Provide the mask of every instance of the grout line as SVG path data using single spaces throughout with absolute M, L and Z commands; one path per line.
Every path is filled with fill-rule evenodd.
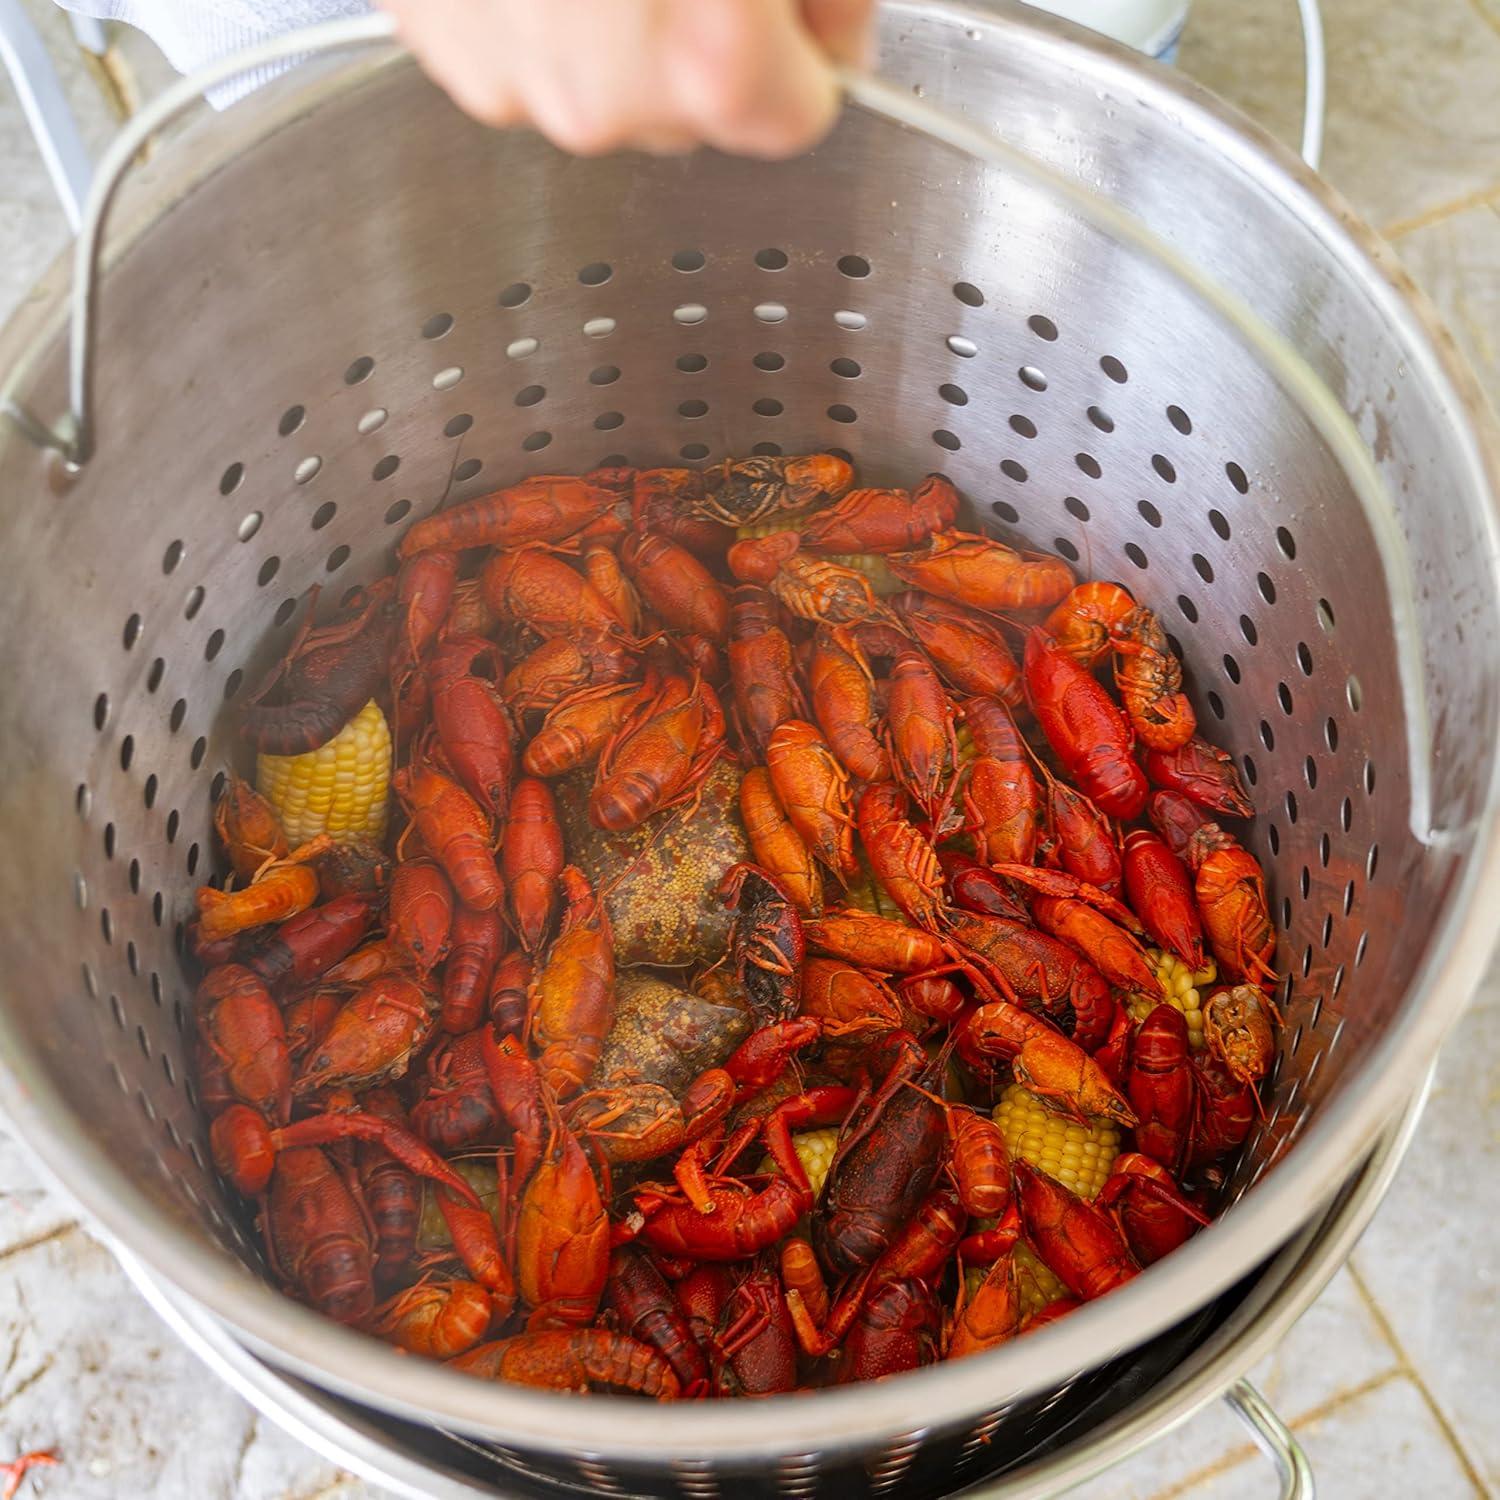
M 1405 1373 L 1416 1387 L 1478 1496 L 1487 1497 L 1490 1492 L 1458 1431 L 1442 1409 L 1377 1300 L 1351 1258 L 1346 1264 L 1354 1286 L 1375 1321 L 1382 1336 L 1397 1356 Z
M 0 1261 L 4 1261 L 64 1237 L 81 1228 L 77 1221 L 70 1221 L 43 1234 L 14 1243 L 0 1251 Z
M 1435 225 L 1472 208 L 1492 206 L 1500 199 L 1500 184 L 1493 184 L 1485 188 L 1473 191 L 1404 218 L 1392 221 L 1378 231 L 1384 239 L 1392 242 L 1415 231 Z

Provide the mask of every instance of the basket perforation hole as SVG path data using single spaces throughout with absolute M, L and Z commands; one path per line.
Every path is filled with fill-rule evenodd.
M 1292 715 L 1294 708 L 1292 695 L 1289 686 L 1284 682 L 1279 682 L 1277 688 L 1277 696 L 1282 712 L 1288 716 Z
M 320 471 L 323 462 L 319 455 L 308 455 L 298 462 L 294 470 L 293 475 L 294 481 L 300 485 L 304 485 L 312 481 Z
M 1312 944 L 1308 944 L 1304 947 L 1300 963 L 1301 976 L 1305 979 L 1309 975 L 1312 965 L 1314 950 Z M 1298 1039 L 1300 1043 L 1301 1029 L 1299 1025 L 1298 1032 Z
M 377 431 L 385 424 L 389 414 L 385 408 L 379 407 L 374 407 L 361 414 L 356 423 L 356 430 L 361 435 L 369 435 Z
M 150 773 L 143 787 L 143 800 L 148 811 L 154 806 L 159 786 L 158 776 L 154 773 Z
M 1374 881 L 1379 861 L 1379 843 L 1372 843 L 1369 849 L 1366 860 L 1366 872 L 1367 880 Z
M 754 356 L 752 363 L 758 370 L 768 373 L 774 373 L 784 369 L 786 362 L 784 355 L 775 351 L 762 351 Z M 834 365 L 843 364 L 853 366 L 853 374 L 858 375 L 861 368 L 853 361 L 834 361 Z M 834 373 L 843 373 L 839 369 Z
M 1115 423 L 1112 417 L 1100 407 L 1096 405 L 1090 405 L 1087 409 L 1087 417 L 1091 424 L 1098 430 L 1104 433 L 1112 433 L 1115 429 Z
M 1284 526 L 1277 526 L 1275 535 L 1278 548 L 1288 560 L 1295 560 L 1297 553 L 1297 548 L 1295 539 L 1290 531 Z
M 148 693 L 155 693 L 163 680 L 166 665 L 163 658 L 157 657 L 153 661 L 148 671 L 146 679 L 146 686 Z
M 227 781 L 227 773 L 223 770 L 219 770 L 213 778 L 210 787 L 210 804 L 217 804 L 222 794 Z
M 257 583 L 261 588 L 269 585 L 274 579 L 279 571 L 280 563 L 280 557 L 273 554 L 263 561 L 257 573 Z
M 335 572 L 347 562 L 352 551 L 347 544 L 340 544 L 331 551 L 325 561 L 325 571 L 329 573 Z
M 101 934 L 105 943 L 112 946 L 114 939 L 114 926 L 112 913 L 106 906 L 100 909 L 100 922 Z
M 168 1053 L 163 1052 L 159 1055 L 163 1073 L 168 1085 L 175 1088 L 177 1084 L 175 1069 Z M 181 1150 L 181 1138 L 171 1120 L 167 1119 L 165 1123 L 168 1134 L 174 1146 Z
M 1289 931 L 1292 923 L 1292 905 L 1290 897 L 1283 897 L 1281 905 L 1281 925 L 1283 929 Z
M 1274 822 L 1267 825 L 1267 840 L 1269 849 L 1273 855 L 1279 854 L 1280 842 L 1280 835 L 1278 826 Z
M 1275 744 L 1275 737 L 1273 729 L 1269 722 L 1263 719 L 1259 723 L 1259 734 L 1267 750 L 1274 752 Z
M 1149 559 L 1143 549 L 1137 544 L 1133 542 L 1126 542 L 1122 549 L 1127 557 L 1138 569 L 1145 570 L 1149 568 Z
M 1354 960 L 1355 967 L 1361 967 L 1367 954 L 1369 937 L 1368 931 L 1363 931 L 1357 941 Z
M 585 336 L 594 339 L 606 338 L 616 331 L 618 325 L 616 319 L 605 316 L 599 316 L 585 321 L 582 326 L 582 330 Z
M 709 409 L 708 402 L 696 399 L 680 402 L 677 409 L 679 416 L 689 419 L 696 419 L 705 416 Z
M 1356 889 L 1356 883 L 1352 878 L 1346 882 L 1342 899 L 1342 911 L 1346 917 L 1351 914 L 1355 899 Z
M 362 383 L 370 377 L 375 367 L 375 360 L 368 356 L 362 356 L 353 360 L 346 368 L 343 378 L 346 385 L 352 386 Z
M 597 430 L 604 431 L 615 430 L 624 424 L 625 418 L 623 413 L 616 411 L 606 411 L 599 414 L 594 418 L 593 425 Z
M 783 452 L 782 446 L 776 442 L 757 442 L 751 449 L 752 453 L 758 456 L 781 456 Z
M 947 337 L 945 341 L 947 348 L 955 355 L 962 358 L 974 358 L 978 352 L 978 345 L 970 339 L 961 335 L 953 334 Z M 1044 387 L 1034 387 L 1039 389 Z
M 1296 649 L 1296 655 L 1299 667 L 1304 676 L 1310 677 L 1315 669 L 1310 649 L 1305 642 L 1298 642 Z
M 1253 620 L 1248 616 L 1242 614 L 1239 618 L 1239 625 L 1241 633 L 1247 643 L 1252 647 L 1258 644 L 1258 630 Z
M 81 818 L 87 819 L 92 807 L 92 792 L 86 783 L 78 783 L 75 792 L 75 810 Z
M 1295 793 L 1289 789 L 1285 794 L 1285 804 L 1289 823 L 1296 824 L 1298 820 L 1299 806 Z
M 384 515 L 385 524 L 390 525 L 397 524 L 408 515 L 412 507 L 412 502 L 408 499 L 400 499 L 388 507 Z M 286 601 L 293 604 L 295 610 L 295 601 Z M 287 618 L 291 618 L 289 612 Z
M 1331 837 L 1326 831 L 1320 835 L 1319 844 L 1319 860 L 1322 867 L 1327 869 L 1331 858 Z
M 962 303 L 967 306 L 976 308 L 984 305 L 985 299 L 981 290 L 972 284 L 964 281 L 959 281 L 952 286 L 952 294 Z
M 180 565 L 186 549 L 185 544 L 181 539 L 173 539 L 164 550 L 161 567 L 164 574 L 169 576 Z
M 185 861 L 187 873 L 190 877 L 195 875 L 200 855 L 200 845 L 195 841 L 190 847 Z
M 867 325 L 868 320 L 865 314 L 851 309 L 841 309 L 834 312 L 834 320 L 837 326 L 846 331 L 856 332 L 864 330 Z
M 330 500 L 321 504 L 313 514 L 310 521 L 311 530 L 321 530 L 331 522 L 337 513 L 337 503 Z
M 135 745 L 134 737 L 127 733 L 121 740 L 119 752 L 119 762 L 122 771 L 130 771 L 133 760 Z
M 1321 598 L 1317 601 L 1316 614 L 1319 625 L 1325 634 L 1331 635 L 1336 627 L 1336 620 L 1333 609 L 1328 600 Z
M 225 641 L 225 631 L 221 628 L 215 628 L 210 634 L 205 644 L 204 651 L 204 657 L 206 661 L 211 662 L 215 660 L 220 653 Z
M 1236 659 L 1231 655 L 1226 653 L 1223 657 L 1223 666 L 1226 675 L 1233 684 L 1238 685 L 1241 681 L 1241 669 Z
M 81 872 L 75 871 L 73 875 L 73 890 L 75 904 L 80 911 L 87 910 L 89 901 L 88 886 L 85 878 Z
M 1026 483 L 1029 478 L 1029 471 L 1016 460 L 1007 458 L 1001 461 L 999 467 L 1001 472 L 1016 483 Z
M 1334 919 L 1332 913 L 1325 913 L 1321 927 L 1321 945 L 1325 950 L 1329 945 L 1332 934 Z
M 840 403 L 836 403 L 827 407 L 826 414 L 831 420 L 844 424 L 849 424 L 857 421 L 857 412 L 850 406 Z
M 1070 539 L 1062 537 L 1055 537 L 1053 547 L 1056 552 L 1070 562 L 1077 562 L 1080 557 L 1079 549 Z
M 169 728 L 172 733 L 177 733 L 185 719 L 187 708 L 186 699 L 179 698 L 175 701 L 169 714 Z
M 1077 452 L 1074 458 L 1075 464 L 1079 470 L 1089 477 L 1096 480 L 1102 477 L 1102 468 L 1094 456 L 1086 452 Z
M 1165 483 L 1176 483 L 1176 469 L 1165 456 L 1160 454 L 1153 454 L 1150 461 L 1153 469 Z
M 613 277 L 613 269 L 608 263 L 597 262 L 584 266 L 578 273 L 578 280 L 583 286 L 594 287 L 606 284 Z
M 1309 789 L 1315 789 L 1318 781 L 1318 773 L 1316 760 L 1312 755 L 1308 755 L 1304 762 L 1304 777 Z
M 278 434 L 282 437 L 288 437 L 297 431 L 303 424 L 305 420 L 305 408 L 299 404 L 294 404 L 283 412 L 278 422 Z
M 1009 524 L 1017 524 L 1020 518 L 1018 510 L 1012 505 L 1004 501 L 996 501 L 991 503 L 990 509 L 999 519 Z
M 176 809 L 171 809 L 165 823 L 166 838 L 169 844 L 175 842 L 180 826 L 180 812 Z
M 546 388 L 538 384 L 533 384 L 521 388 L 515 395 L 513 399 L 516 406 L 525 408 L 536 405 L 546 397 Z
M 1195 570 L 1205 583 L 1213 583 L 1215 576 L 1214 570 L 1208 559 L 1200 553 L 1193 553 L 1191 560 Z
M 128 867 L 128 885 L 132 894 L 139 894 L 141 879 L 141 866 L 138 858 L 132 858 Z
M 960 438 L 950 430 L 941 428 L 933 431 L 932 440 L 938 446 L 950 452 L 959 450 L 962 446 Z
M 789 258 L 783 250 L 776 248 L 766 248 L 755 253 L 754 260 L 756 265 L 762 270 L 774 272 L 785 269 L 789 262 Z
M 1038 338 L 1048 342 L 1056 342 L 1059 336 L 1059 331 L 1055 323 L 1049 318 L 1041 314 L 1034 314 L 1027 318 L 1027 325 L 1030 331 Z
M 501 307 L 512 309 L 522 306 L 531 298 L 533 289 L 529 284 L 522 282 L 515 282 L 506 287 L 499 295 L 498 301 Z
M 775 417 L 781 415 L 784 409 L 782 402 L 774 398 L 762 397 L 755 400 L 752 404 L 752 410 L 758 415 L 764 417 Z
M 1137 502 L 1137 511 L 1147 523 L 1154 528 L 1161 528 L 1163 521 L 1162 515 L 1157 507 L 1148 500 L 1141 500 Z
M 116 834 L 115 825 L 111 822 L 106 824 L 103 833 L 103 844 L 106 857 L 112 859 L 114 855 L 116 844 Z
M 1208 516 L 1212 528 L 1221 540 L 1228 541 L 1231 537 L 1231 527 L 1227 518 L 1218 509 L 1209 509 Z
M 1029 440 L 1037 438 L 1038 430 L 1034 422 L 1022 414 L 1012 414 L 1009 419 L 1009 427 L 1021 437 Z
M 432 387 L 439 391 L 448 391 L 461 382 L 464 376 L 463 368 L 455 365 L 444 368 L 432 377 Z M 536 339 L 518 341 L 507 349 L 507 353 L 516 358 L 525 357 L 526 354 L 534 353 L 539 344 Z M 512 353 L 513 349 L 519 352 Z M 520 348 L 527 345 L 531 347 Z
M 1235 462 L 1231 461 L 1225 464 L 1225 473 L 1234 489 L 1241 494 L 1248 494 L 1250 486 L 1249 481 L 1242 467 Z
M 1081 522 L 1086 523 L 1091 519 L 1091 513 L 1087 504 L 1076 496 L 1067 496 L 1063 502 L 1065 510 Z
M 1126 366 L 1116 357 L 1112 355 L 1103 355 L 1099 361 L 1100 369 L 1108 378 L 1118 384 L 1126 384 L 1129 378 Z
M 1309 894 L 1311 882 L 1311 871 L 1307 865 L 1302 865 L 1299 876 L 1299 889 L 1302 899 L 1306 900 Z
M 143 1025 L 137 1024 L 136 1029 L 136 1036 L 137 1044 L 143 1056 L 148 1062 L 151 1058 L 151 1050 L 148 1035 Z
M 1225 718 L 1225 709 L 1222 699 L 1215 690 L 1209 689 L 1205 695 L 1208 705 L 1215 718 L 1221 721 Z
M 855 379 L 860 377 L 862 373 L 862 367 L 857 361 L 844 357 L 832 360 L 829 367 L 832 373 L 844 379 Z M 778 364 L 772 368 L 779 369 L 784 362 L 780 356 L 776 356 Z M 756 363 L 759 365 L 759 356 Z M 758 366 L 763 369 L 767 366 Z
M 938 392 L 942 400 L 951 405 L 960 407 L 968 405 L 969 400 L 968 393 L 961 387 L 951 382 L 945 382 L 938 387 Z M 1012 418 L 1010 423 L 1014 428 L 1016 419 Z
M 389 454 L 382 457 L 374 466 L 371 473 L 372 480 L 378 482 L 390 478 L 400 468 L 400 457 L 394 454 Z
M 858 255 L 849 254 L 840 257 L 836 264 L 838 271 L 847 278 L 854 279 L 865 279 L 871 274 L 871 266 L 868 260 Z
M 1195 602 L 1187 595 L 1178 595 L 1176 600 L 1179 611 L 1188 622 L 1192 624 L 1198 623 L 1199 617 L 1199 612 Z
M 1242 756 L 1245 778 L 1252 787 L 1258 783 L 1258 769 L 1256 763 L 1251 755 L 1247 753 Z
M 1029 365 L 1022 365 L 1017 371 L 1017 376 L 1021 383 L 1029 389 L 1038 392 L 1045 392 L 1049 386 L 1045 373 L 1035 366 Z
M 1352 800 L 1346 796 L 1341 802 L 1340 813 L 1340 823 L 1342 830 L 1346 833 L 1350 831 L 1352 824 Z
M 760 322 L 771 325 L 779 324 L 787 320 L 789 313 L 787 306 L 778 302 L 768 302 L 757 303 L 753 309 L 753 315 Z
M 1166 415 L 1169 422 L 1178 433 L 1185 436 L 1190 435 L 1193 429 L 1193 425 L 1187 413 L 1177 405 L 1173 404 L 1166 407 Z
M 251 511 L 242 518 L 237 528 L 237 536 L 240 542 L 245 543 L 252 539 L 259 530 L 263 521 L 263 513 L 259 511 Z
M 690 461 L 700 461 L 708 457 L 709 449 L 706 444 L 694 442 L 684 445 L 679 451 L 681 457 Z
M 117 994 L 111 993 L 108 998 L 110 1012 L 118 1028 L 123 1032 L 126 1028 L 127 1023 L 122 1001 Z

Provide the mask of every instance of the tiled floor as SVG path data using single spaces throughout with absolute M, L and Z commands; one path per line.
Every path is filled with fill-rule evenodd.
M 1254 1378 L 1306 1444 L 1325 1495 L 1339 1498 L 1500 1495 L 1500 1254 L 1493 1227 L 1500 1218 L 1500 971 L 1494 972 L 1448 1046 L 1422 1129 L 1394 1188 L 1353 1259 Z M 172 1500 L 372 1500 L 376 1492 L 322 1462 L 266 1424 L 203 1371 L 146 1309 L 108 1258 L 37 1185 L 17 1150 L 0 1136 L 0 1456 L 34 1445 L 56 1445 L 65 1464 L 31 1482 L 36 1493 L 87 1500 L 138 1494 Z M 1446 316 L 1496 400 L 1500 400 L 1500 0 L 1326 0 L 1331 88 L 1325 173 L 1390 238 Z M 1197 0 L 1180 64 L 1290 142 L 1297 136 L 1301 103 L 1299 42 L 1293 0 Z M 1273 1477 L 1227 1411 L 1213 1408 L 1080 1493 L 1090 1500 L 1254 1500 L 1271 1492 Z M 12 100 L 0 87 L 0 318 L 68 238 Z M 70 59 L 69 85 L 94 143 L 110 129 L 96 91 Z M 147 48 L 132 48 L 147 93 L 165 76 Z M 45 0 L 27 0 L 64 52 L 65 32 Z

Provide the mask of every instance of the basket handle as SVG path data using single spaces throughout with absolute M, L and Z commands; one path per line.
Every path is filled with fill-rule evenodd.
M 860 107 L 1039 186 L 1063 200 L 1102 234 L 1155 260 L 1234 329 L 1303 412 L 1345 470 L 1371 526 L 1393 608 L 1393 634 L 1406 724 L 1411 829 L 1420 842 L 1431 847 L 1462 843 L 1470 828 L 1443 829 L 1435 825 L 1432 748 L 1412 564 L 1393 502 L 1359 433 L 1334 393 L 1288 342 L 1243 300 L 1136 217 L 1048 163 L 1007 142 L 995 132 L 938 108 L 883 80 L 841 68 L 838 78 L 848 98 Z M 286 33 L 214 61 L 173 83 L 127 123 L 104 154 L 90 188 L 75 250 L 70 306 L 69 353 L 69 412 L 55 427 L 44 423 L 8 392 L 0 396 L 0 408 L 36 445 L 56 451 L 75 470 L 88 462 L 95 449 L 93 389 L 100 257 L 107 215 L 123 177 L 142 146 L 157 131 L 201 99 L 205 91 L 256 69 L 321 53 L 394 41 L 397 29 L 391 16 L 378 11 Z
M 1239 1379 L 1225 1393 L 1224 1400 L 1249 1429 L 1257 1444 L 1275 1465 L 1280 1483 L 1279 1500 L 1314 1500 L 1316 1488 L 1309 1460 L 1299 1441 L 1254 1385 L 1248 1379 Z

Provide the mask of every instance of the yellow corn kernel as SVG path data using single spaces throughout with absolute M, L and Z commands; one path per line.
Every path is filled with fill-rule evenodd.
M 1206 958 L 1204 968 L 1194 971 L 1175 955 L 1156 948 L 1149 948 L 1146 953 L 1157 971 L 1160 993 L 1131 992 L 1126 998 L 1131 1020 L 1141 1023 L 1164 999 L 1183 1013 L 1187 1024 L 1190 1047 L 1196 1051 L 1204 1046 L 1202 1011 L 1202 994 L 1217 980 L 1217 969 L 1214 959 Z
M 838 1145 L 839 1130 L 836 1126 L 793 1133 L 792 1142 L 796 1153 L 815 1195 L 820 1195 Z M 761 1172 L 770 1172 L 775 1169 L 768 1155 L 760 1163 Z
M 907 588 L 907 584 L 893 573 L 883 555 L 870 553 L 829 555 L 829 561 L 862 574 L 870 585 L 872 592 L 879 597 L 888 597 L 901 592 Z
M 1098 1121 L 1083 1124 L 1048 1109 L 1038 1097 L 1015 1082 L 1006 1088 L 992 1114 L 1012 1155 L 1030 1163 L 1082 1197 L 1094 1199 L 1109 1176 L 1120 1149 L 1120 1133 L 1114 1125 Z
M 901 910 L 876 878 L 867 863 L 861 858 L 860 872 L 846 890 L 844 904 L 867 913 L 895 920 L 905 920 Z
M 373 699 L 326 744 L 314 751 L 292 756 L 258 755 L 255 786 L 273 808 L 292 847 L 325 833 L 338 837 L 361 836 L 379 844 L 385 837 L 391 762 L 391 738 L 386 719 Z
M 1054 1301 L 1070 1295 L 1066 1287 L 1023 1240 L 1015 1246 L 1013 1261 L 1022 1316 L 1029 1317 Z M 987 1267 L 972 1267 L 965 1270 L 966 1295 L 971 1298 L 976 1294 L 988 1271 Z M 973 1230 L 994 1227 L 995 1220 L 977 1220 L 969 1227 Z

